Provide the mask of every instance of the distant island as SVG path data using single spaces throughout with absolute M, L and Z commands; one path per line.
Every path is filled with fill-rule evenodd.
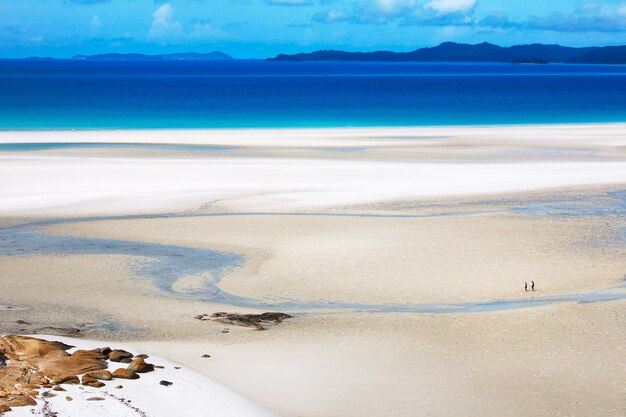
M 626 46 L 604 47 L 568 47 L 557 45 L 535 44 L 504 47 L 485 42 L 478 44 L 466 44 L 450 42 L 446 42 L 437 46 L 428 48 L 422 48 L 409 52 L 378 51 L 372 52 L 351 52 L 336 50 L 321 50 L 309 53 L 285 54 L 280 54 L 272 58 L 268 58 L 269 61 L 374 61 L 397 62 L 483 62 L 506 63 L 532 63 L 537 64 L 560 63 L 603 64 L 626 64 Z
M 215 52 L 203 53 L 192 52 L 182 53 L 178 53 L 160 54 L 152 55 L 136 53 L 128 53 L 124 54 L 118 53 L 112 53 L 92 55 L 77 55 L 73 56 L 73 59 L 84 60 L 97 60 L 122 61 L 162 60 L 179 61 L 185 60 L 188 61 L 204 61 L 227 60 L 233 60 L 234 58 L 220 51 L 213 51 Z

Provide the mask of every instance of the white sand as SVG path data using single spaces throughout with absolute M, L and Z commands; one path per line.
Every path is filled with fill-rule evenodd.
M 68 142 L 91 143 L 136 143 L 214 145 L 221 146 L 278 146 L 303 147 L 328 146 L 332 147 L 361 146 L 365 144 L 369 146 L 404 144 L 411 139 L 433 139 L 453 137 L 461 137 L 470 139 L 505 138 L 509 140 L 524 141 L 535 140 L 584 144 L 591 142 L 596 145 L 611 146 L 626 146 L 625 133 L 626 123 L 609 123 L 611 124 L 494 126 L 476 127 L 395 127 L 361 128 L 277 129 L 186 129 L 170 130 L 164 129 L 152 130 L 54 131 L 0 131 L 0 143 L 61 143 Z
M 58 396 L 47 399 L 50 410 L 64 417 L 102 416 L 107 417 L 134 417 L 140 414 L 114 397 L 130 400 L 130 405 L 153 417 L 270 417 L 275 415 L 242 396 L 204 376 L 176 363 L 151 355 L 147 362 L 165 367 L 165 369 L 157 369 L 153 372 L 142 374 L 139 380 L 128 380 L 116 379 L 106 382 L 106 386 L 101 388 L 84 387 L 65 384 L 63 386 L 68 392 L 56 392 L 48 389 Z M 108 343 L 54 336 L 35 335 L 35 337 L 51 340 L 58 340 L 81 349 L 91 349 L 108 345 Z M 38 405 L 34 407 L 15 407 L 10 416 L 51 415 L 53 414 L 41 414 L 44 403 L 43 398 L 38 398 Z M 115 343 L 113 347 L 139 353 L 136 349 Z M 174 383 L 167 387 L 159 384 L 162 379 Z M 91 397 L 103 397 L 104 401 L 86 401 Z M 72 397 L 73 401 L 66 401 L 66 396 Z M 123 389 L 115 389 L 116 385 L 122 385 Z M 111 363 L 113 371 L 118 364 Z
M 0 161 L 0 214 L 76 214 L 155 211 L 198 206 L 228 198 L 228 205 L 251 210 L 263 210 L 287 208 L 307 208 L 398 199 L 504 193 L 589 185 L 626 183 L 626 162 L 482 163 L 413 163 L 363 162 L 346 160 L 221 158 L 185 160 L 167 159 L 128 159 L 80 158 L 20 155 L 2 155 Z
M 161 143 L 241 146 L 235 153 L 199 154 L 192 158 L 182 158 L 171 155 L 135 157 L 101 157 L 97 150 L 86 155 L 52 152 L 0 152 L 0 213 L 6 215 L 94 214 L 191 209 L 218 203 L 230 209 L 257 210 L 306 209 L 376 201 L 516 192 L 590 185 L 626 183 L 626 162 L 622 156 L 626 143 L 626 124 L 609 125 L 460 128 L 403 128 L 276 130 L 84 131 L 44 132 L 0 132 L 0 143 L 58 142 Z M 320 156 L 318 146 L 333 148 L 357 145 L 371 151 L 357 156 L 352 152 L 334 152 L 330 157 Z M 507 145 L 514 147 L 517 157 L 543 150 L 544 154 L 538 160 L 499 156 Z M 583 160 L 561 156 L 582 150 L 590 156 Z M 286 148 L 302 148 L 295 158 Z M 457 154 L 469 150 L 464 160 Z M 480 156 L 481 151 L 490 157 L 486 160 Z

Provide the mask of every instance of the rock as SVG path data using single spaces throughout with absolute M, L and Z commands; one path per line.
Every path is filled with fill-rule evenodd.
M 180 366 L 177 366 L 173 367 L 177 370 L 182 368 Z
M 95 371 L 87 372 L 85 375 L 97 380 L 110 380 L 112 379 L 112 375 L 110 371 L 106 370 L 97 370 L 99 371 Z
M 138 358 L 147 359 L 150 357 L 146 354 L 138 354 L 137 356 L 136 354 L 134 358 Z
M 112 376 L 113 378 L 128 379 L 137 379 L 140 377 L 136 373 L 127 369 L 123 368 L 120 368 L 114 371 L 113 370 Z
M 78 375 L 93 371 L 99 370 L 107 368 L 107 363 L 97 358 L 81 354 L 68 356 L 48 354 L 43 358 L 33 358 L 28 361 L 32 365 L 36 366 L 43 374 L 56 378 L 60 376 L 73 375 Z
M 16 320 L 16 323 L 22 325 L 29 325 L 32 323 L 19 319 L 21 320 Z
M 165 367 L 160 365 L 154 365 L 152 366 L 156 369 L 165 369 Z
M 9 335 L 7 336 L 0 337 L 0 352 L 10 359 L 16 361 L 25 360 L 31 358 L 43 357 L 48 353 L 54 351 L 64 351 L 73 347 L 60 342 L 50 341 L 23 336 Z
M 27 389 L 25 390 L 34 389 L 38 389 L 39 387 L 39 385 L 37 384 L 25 383 L 19 383 L 15 385 L 16 388 L 21 389 Z
M 208 354 L 204 354 L 200 357 L 205 358 L 209 358 L 212 357 Z
M 294 317 L 288 314 L 277 312 L 267 312 L 260 314 L 242 314 L 234 313 L 218 312 L 211 315 L 212 319 L 226 324 L 230 324 L 245 327 L 252 327 L 258 330 L 263 330 L 265 329 L 264 325 L 272 324 L 276 325 L 281 323 L 285 320 Z M 206 315 L 202 315 L 200 316 L 196 316 L 197 319 L 206 320 Z
M 52 382 L 57 385 L 62 384 L 79 384 L 80 382 L 79 378 L 75 375 L 69 374 L 71 375 L 61 375 L 54 378 L 53 378 Z
M 91 358 L 95 359 L 100 360 L 107 358 L 107 355 L 105 355 L 99 352 L 97 352 L 90 350 L 78 350 L 71 354 L 76 357 Z
M 54 386 L 52 389 L 55 391 L 66 391 L 63 387 L 59 386 Z
M 97 382 L 97 380 L 86 375 L 82 377 L 81 383 L 82 385 L 87 386 L 93 383 Z
M 43 358 L 51 359 L 54 358 L 66 357 L 71 356 L 70 354 L 62 350 L 56 350 L 54 351 L 48 352 L 47 354 L 43 355 Z M 39 359 L 41 358 L 36 358 Z
M 56 394 L 50 391 L 46 391 L 40 395 L 43 397 L 46 398 L 56 397 Z
M 130 359 L 132 360 L 133 355 L 129 352 L 122 350 L 112 350 L 108 355 L 109 360 L 113 362 L 120 362 L 124 359 Z
M 68 401 L 73 401 L 73 398 L 69 396 L 67 396 L 64 398 Z
M 124 387 L 122 385 L 118 385 L 114 388 L 118 389 L 122 389 Z
M 11 407 L 10 407 L 6 405 L 0 404 L 0 414 L 8 412 L 12 410 Z
M 132 362 L 132 359 L 130 358 L 124 358 L 120 360 L 120 363 L 123 363 L 128 364 Z
M 108 356 L 112 351 L 113 350 L 109 347 L 101 347 L 103 348 L 98 348 L 94 350 L 104 355 Z
M 143 373 L 150 372 L 154 371 L 154 366 L 151 364 L 145 362 L 143 358 L 135 358 L 130 364 L 127 369 L 132 372 Z
M 87 398 L 86 401 L 103 401 L 106 399 L 102 397 L 89 397 L 91 398 Z
M 173 385 L 173 382 L 168 381 L 164 380 L 161 380 L 159 383 L 164 386 L 169 386 Z
M 2 405 L 9 407 L 33 406 L 37 405 L 36 401 L 30 395 L 22 394 L 13 394 L 8 396 L 3 401 Z

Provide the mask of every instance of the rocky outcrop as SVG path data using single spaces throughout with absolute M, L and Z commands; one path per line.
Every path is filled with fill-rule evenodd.
M 137 379 L 140 377 L 136 373 L 125 368 L 120 368 L 112 372 L 112 374 L 113 378 L 128 379 Z
M 0 415 L 14 407 L 37 405 L 35 400 L 41 388 L 47 388 L 56 391 L 64 391 L 58 384 L 80 384 L 96 388 L 104 386 L 104 382 L 113 378 L 132 379 L 140 378 L 137 373 L 154 371 L 155 366 L 144 361 L 147 355 L 133 358 L 132 353 L 120 349 L 114 350 L 107 347 L 90 350 L 77 350 L 70 354 L 66 352 L 73 347 L 63 343 L 28 337 L 12 335 L 8 336 L 0 336 Z M 111 373 L 107 370 L 108 360 L 114 362 L 124 362 L 129 363 L 128 369 L 122 367 Z M 55 395 L 50 391 L 46 391 L 48 396 Z
M 88 372 L 85 375 L 95 379 L 98 380 L 110 380 L 112 379 L 112 375 L 110 371 L 106 370 L 100 370 L 96 371 Z
M 133 355 L 129 352 L 122 350 L 112 350 L 108 355 L 108 359 L 113 362 L 121 362 L 127 359 L 130 361 L 133 357 Z
M 144 359 L 142 358 L 135 358 L 129 365 L 127 369 L 132 372 L 141 373 L 151 372 L 154 371 L 154 367 L 152 364 L 146 363 Z
M 206 314 L 195 316 L 196 319 L 201 320 L 214 320 L 226 324 L 253 328 L 257 330 L 265 330 L 267 325 L 276 325 L 281 323 L 285 320 L 294 317 L 288 314 L 277 312 L 267 312 L 260 314 L 244 314 L 220 312 L 217 312 L 210 315 Z

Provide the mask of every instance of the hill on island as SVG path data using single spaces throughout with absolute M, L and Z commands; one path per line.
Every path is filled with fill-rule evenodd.
M 233 60 L 234 58 L 220 51 L 213 51 L 215 52 L 203 53 L 192 52 L 184 53 L 178 53 L 160 54 L 152 55 L 136 53 L 128 53 L 124 54 L 116 53 L 112 53 L 92 55 L 75 55 L 72 59 L 95 60 L 137 61 L 140 60 L 192 60 L 198 61 L 213 60 Z
M 626 64 L 626 46 L 610 47 L 568 47 L 557 45 L 536 44 L 502 47 L 488 42 L 473 45 L 450 42 L 446 42 L 434 47 L 422 48 L 408 52 L 377 51 L 373 52 L 351 52 L 335 50 L 321 50 L 309 53 L 281 54 L 267 60 L 274 61 L 376 61 L 399 62 L 486 62 L 531 63 L 582 63 L 605 64 Z

